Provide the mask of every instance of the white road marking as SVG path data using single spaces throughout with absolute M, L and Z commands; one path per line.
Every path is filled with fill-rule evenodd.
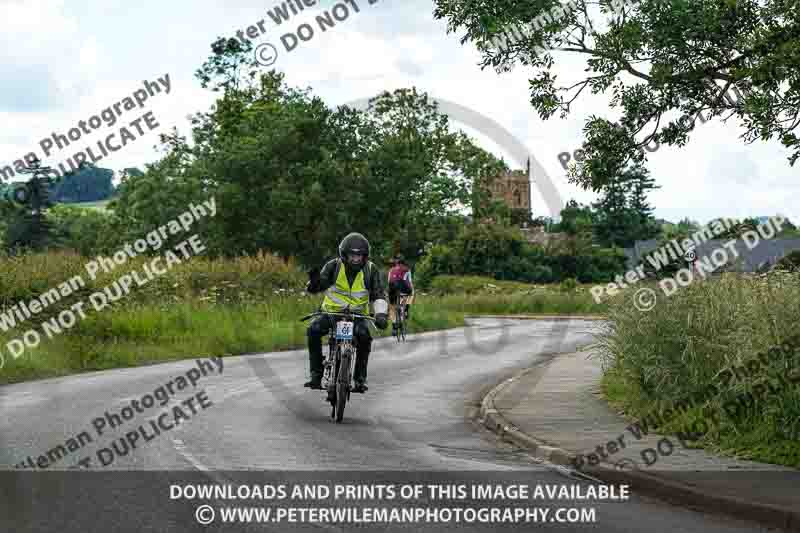
M 173 446 L 175 450 L 179 454 L 198 470 L 203 472 L 213 480 L 220 484 L 233 484 L 232 480 L 228 479 L 205 465 L 191 453 L 186 450 L 186 445 L 182 439 L 173 439 Z M 221 403 L 232 397 L 249 392 L 260 387 L 260 382 L 256 381 L 255 383 L 249 382 L 245 386 L 234 389 L 225 394 L 217 403 Z M 334 531 L 339 532 L 344 530 L 327 524 L 310 522 L 309 524 L 329 531 Z
M 173 439 L 173 446 L 176 452 L 182 456 L 198 470 L 205 472 L 213 471 L 192 454 L 186 450 L 186 445 L 181 439 Z M 258 384 L 249 382 L 245 386 L 236 388 L 228 392 L 220 399 L 215 402 L 220 404 L 232 397 L 237 396 L 249 392 L 257 388 Z
M 30 392 L 24 392 L 20 393 L 16 393 L 0 396 L 0 404 L 3 410 L 34 405 L 45 401 L 49 398 L 43 395 Z

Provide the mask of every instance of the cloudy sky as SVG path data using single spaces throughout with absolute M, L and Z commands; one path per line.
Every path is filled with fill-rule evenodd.
M 557 154 L 580 147 L 584 122 L 589 115 L 608 113 L 606 96 L 583 98 L 568 118 L 542 121 L 529 105 L 528 78 L 522 67 L 504 75 L 478 67 L 480 57 L 474 46 L 459 44 L 460 35 L 447 33 L 446 22 L 434 20 L 431 0 L 353 0 L 361 10 L 286 53 L 280 37 L 335 5 L 338 0 L 322 0 L 317 8 L 305 10 L 287 23 L 276 25 L 267 13 L 284 2 L 274 0 L 96 0 L 3 0 L 0 4 L 0 17 L 3 21 L 0 98 L 0 166 L 9 165 L 32 150 L 40 152 L 39 141 L 55 132 L 63 132 L 133 93 L 144 81 L 170 75 L 171 92 L 150 97 L 143 110 L 126 112 L 122 119 L 131 119 L 151 110 L 164 131 L 173 127 L 188 135 L 187 114 L 209 109 L 215 95 L 199 87 L 193 73 L 209 55 L 209 44 L 219 36 L 231 36 L 264 19 L 266 33 L 252 42 L 275 44 L 279 55 L 273 67 L 285 72 L 289 85 L 308 87 L 332 106 L 397 88 L 414 86 L 433 97 L 457 103 L 496 121 L 527 147 L 554 184 L 562 200 L 592 201 L 593 195 L 568 184 Z M 742 217 L 784 214 L 800 223 L 800 165 L 789 167 L 786 151 L 776 140 L 745 145 L 738 137 L 743 131 L 736 122 L 716 120 L 697 127 L 686 148 L 664 147 L 650 155 L 648 166 L 661 188 L 650 196 L 658 217 L 675 221 L 687 216 L 702 223 L 716 216 Z M 159 157 L 154 130 L 97 164 L 117 170 L 131 166 L 141 167 Z M 103 138 L 114 130 L 104 127 L 44 161 L 54 166 L 76 151 Z M 512 167 L 521 167 L 502 146 L 468 128 L 483 146 L 506 159 Z M 559 73 L 566 81 L 581 75 L 582 62 L 565 57 Z M 534 216 L 551 214 L 538 192 L 534 191 Z

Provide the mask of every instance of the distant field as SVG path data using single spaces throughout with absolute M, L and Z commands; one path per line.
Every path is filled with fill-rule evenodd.
M 106 206 L 111 200 L 101 200 L 103 201 L 87 202 L 71 203 L 66 205 L 70 205 L 80 207 L 90 208 L 102 210 L 106 210 Z

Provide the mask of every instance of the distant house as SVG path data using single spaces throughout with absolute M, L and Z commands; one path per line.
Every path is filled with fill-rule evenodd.
M 732 260 L 719 270 L 738 272 L 756 272 L 765 270 L 773 266 L 784 257 L 793 251 L 800 250 L 800 239 L 792 238 L 777 238 L 773 239 L 762 239 L 750 250 L 745 242 L 740 239 L 736 240 L 734 246 L 738 256 L 735 260 L 732 253 L 728 253 Z M 635 241 L 634 247 L 623 249 L 627 259 L 627 268 L 634 268 L 647 259 L 645 257 L 657 249 L 658 243 L 655 239 L 645 241 Z M 709 240 L 696 246 L 695 251 L 699 259 L 708 256 L 716 249 L 722 249 L 729 239 L 718 240 Z M 685 262 L 681 259 L 679 264 L 686 266 Z

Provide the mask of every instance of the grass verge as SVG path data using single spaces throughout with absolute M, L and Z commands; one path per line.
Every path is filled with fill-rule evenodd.
M 800 467 L 800 343 L 795 339 L 800 321 L 800 275 L 774 272 L 768 275 L 752 277 L 727 274 L 720 278 L 694 282 L 667 298 L 657 289 L 658 300 L 654 308 L 646 313 L 636 310 L 631 297 L 634 291 L 624 292 L 610 304 L 608 329 L 601 336 L 600 348 L 604 366 L 603 389 L 610 403 L 632 419 L 649 421 L 650 428 L 662 433 L 682 432 L 696 436 L 696 444 L 715 452 L 763 462 Z
M 10 383 L 113 368 L 128 367 L 191 357 L 214 355 L 233 355 L 302 348 L 306 345 L 305 330 L 307 323 L 299 322 L 300 318 L 315 309 L 321 299 L 286 290 L 257 301 L 243 301 L 220 303 L 207 297 L 183 299 L 174 303 L 141 302 L 124 306 L 109 312 L 90 312 L 64 333 L 49 339 L 43 334 L 41 343 L 35 348 L 29 348 L 16 360 L 4 349 L 6 364 L 0 372 L 0 383 Z M 591 309 L 585 295 L 555 293 L 541 296 L 478 294 L 418 295 L 413 307 L 409 328 L 410 333 L 461 327 L 467 314 L 530 313 L 538 312 L 579 314 Z M 0 336 L 3 347 L 11 338 L 18 338 L 22 331 L 13 330 Z M 375 338 L 391 335 L 390 330 L 372 331 Z

